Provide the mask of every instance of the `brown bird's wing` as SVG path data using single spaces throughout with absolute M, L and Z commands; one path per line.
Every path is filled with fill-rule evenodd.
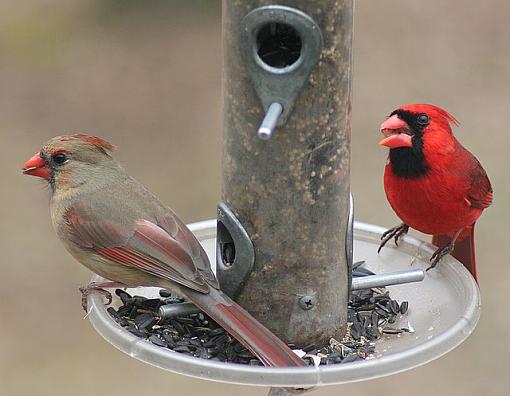
M 470 186 L 467 192 L 466 201 L 469 202 L 468 205 L 475 208 L 484 209 L 491 205 L 493 200 L 493 190 L 489 179 L 485 171 L 477 159 L 471 154 L 472 160 L 467 163 L 472 164 L 469 170 L 469 178 L 471 182 Z
M 188 228 L 173 212 L 168 212 L 161 216 L 157 216 L 157 224 L 162 228 L 180 244 L 192 258 L 195 266 L 202 276 L 206 279 L 207 283 L 215 288 L 219 288 L 219 284 L 211 269 L 209 260 L 205 251 L 191 231 Z
M 195 261 L 190 253 L 190 246 L 184 246 L 182 242 L 171 236 L 165 229 L 151 221 L 142 219 L 126 224 L 115 221 L 111 218 L 101 219 L 93 219 L 93 211 L 88 210 L 84 205 L 76 204 L 66 211 L 65 220 L 70 236 L 71 241 L 83 248 L 93 250 L 98 254 L 116 263 L 134 268 L 157 277 L 170 280 L 200 292 L 207 293 L 209 289 L 208 283 L 194 262 L 198 261 L 200 266 L 204 265 L 203 260 L 208 258 L 202 256 L 200 248 L 195 248 L 199 253 Z M 187 228 L 179 232 L 198 244 L 194 237 L 187 236 L 185 232 L 191 233 Z

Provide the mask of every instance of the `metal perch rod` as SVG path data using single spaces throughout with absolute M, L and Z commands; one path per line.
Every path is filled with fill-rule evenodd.
M 270 138 L 277 124 L 279 116 L 282 114 L 283 108 L 281 104 L 275 102 L 270 105 L 266 114 L 258 130 L 258 136 L 262 139 L 266 140 Z
M 377 287 L 384 287 L 388 286 L 422 281 L 425 276 L 425 271 L 421 269 L 395 272 L 365 276 L 366 277 L 353 278 L 351 290 L 356 290 L 367 289 Z M 162 305 L 159 309 L 159 315 L 162 319 L 166 319 L 200 312 L 200 309 L 190 302 L 186 302 L 182 303 Z
M 388 273 L 367 276 L 363 277 L 353 278 L 352 283 L 352 290 L 368 289 L 378 287 L 384 287 L 388 286 L 421 281 L 425 278 L 425 271 L 421 269 L 408 271 L 403 271 Z

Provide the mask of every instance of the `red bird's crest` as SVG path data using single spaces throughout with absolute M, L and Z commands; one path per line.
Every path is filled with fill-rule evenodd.
M 430 104 L 408 104 L 400 107 L 401 110 L 408 111 L 412 113 L 425 113 L 432 117 L 437 116 L 436 118 L 442 119 L 458 127 L 460 125 L 459 121 L 455 117 L 445 110 L 437 106 Z
M 449 253 L 460 259 L 476 278 L 473 233 L 474 224 L 486 208 L 493 202 L 493 192 L 488 176 L 476 157 L 463 147 L 453 135 L 450 124 L 458 126 L 459 122 L 448 112 L 436 106 L 428 104 L 409 104 L 396 109 L 381 125 L 380 130 L 386 137 L 379 143 L 389 148 L 389 163 L 385 166 L 384 187 L 389 203 L 403 222 L 401 226 L 395 227 L 385 234 L 381 247 L 393 236 L 396 240 L 411 227 L 424 233 L 434 235 L 434 242 L 441 246 L 431 258 L 431 268 L 435 266 L 443 256 Z M 459 245 L 455 249 L 455 243 L 458 239 Z M 468 242 L 461 244 L 466 238 Z

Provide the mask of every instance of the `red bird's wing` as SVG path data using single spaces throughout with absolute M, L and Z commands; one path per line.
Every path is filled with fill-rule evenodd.
M 142 219 L 136 221 L 132 224 L 122 224 L 111 219 L 94 219 L 86 208 L 78 204 L 66 211 L 65 219 L 71 241 L 83 248 L 93 250 L 98 254 L 116 263 L 137 269 L 160 278 L 167 279 L 188 287 L 197 291 L 206 293 L 210 290 L 206 279 L 211 276 L 215 279 L 210 269 L 197 268 L 196 261 L 199 267 L 204 267 L 204 257 L 201 248 L 187 246 L 173 237 L 162 227 L 150 221 Z M 178 227 L 180 234 L 192 233 L 187 229 L 182 230 Z M 192 238 L 194 243 L 198 244 L 194 237 L 186 235 L 188 239 Z M 193 254 L 192 250 L 197 250 L 197 256 Z M 179 235 L 181 240 L 183 235 Z
M 471 182 L 467 192 L 466 201 L 470 207 L 481 209 L 484 209 L 491 205 L 493 200 L 493 190 L 489 179 L 485 171 L 477 159 L 471 155 L 470 161 L 466 162 L 472 166 L 470 166 L 468 176 Z

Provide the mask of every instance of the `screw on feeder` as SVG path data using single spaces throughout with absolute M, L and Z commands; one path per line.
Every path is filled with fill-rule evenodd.
M 299 298 L 298 303 L 300 307 L 304 310 L 308 310 L 312 309 L 315 305 L 316 304 L 316 300 L 315 295 L 304 295 Z
M 264 140 L 268 140 L 271 136 L 278 122 L 278 120 L 283 111 L 283 106 L 279 103 L 275 102 L 270 105 L 262 122 L 258 130 L 258 137 Z

